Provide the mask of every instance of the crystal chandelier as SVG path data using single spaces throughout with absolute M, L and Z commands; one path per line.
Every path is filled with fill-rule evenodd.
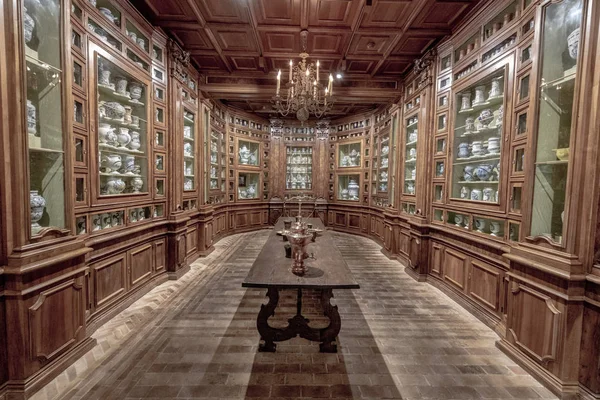
M 302 122 L 306 121 L 312 113 L 317 118 L 324 116 L 327 112 L 331 110 L 333 103 L 333 77 L 330 73 L 328 82 L 326 88 L 319 80 L 319 73 L 320 63 L 307 63 L 307 59 L 309 55 L 306 50 L 308 31 L 304 30 L 300 33 L 301 37 L 303 50 L 300 56 L 302 60 L 296 65 L 290 60 L 289 76 L 284 90 L 281 89 L 281 70 L 278 70 L 276 94 L 273 99 L 275 110 L 283 116 L 287 116 L 291 112 L 295 113 L 298 120 Z

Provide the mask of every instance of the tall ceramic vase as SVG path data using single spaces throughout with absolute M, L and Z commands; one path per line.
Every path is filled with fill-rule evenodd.
M 37 233 L 42 227 L 38 224 L 43 215 L 46 204 L 46 200 L 42 196 L 37 193 L 39 192 L 33 189 L 30 193 L 30 208 L 31 226 L 32 232 Z

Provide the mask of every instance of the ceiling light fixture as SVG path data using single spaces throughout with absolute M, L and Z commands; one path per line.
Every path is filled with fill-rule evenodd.
M 337 73 L 336 76 L 337 79 L 341 79 L 342 78 L 342 74 L 341 73 Z
M 327 86 L 325 86 L 319 81 L 320 73 L 320 62 L 315 63 L 307 63 L 307 59 L 309 55 L 306 50 L 308 31 L 304 30 L 300 33 L 302 44 L 302 53 L 300 53 L 301 60 L 296 66 L 290 59 L 288 81 L 285 85 L 285 94 L 281 87 L 281 77 L 282 71 L 278 70 L 276 94 L 273 98 L 275 110 L 283 116 L 287 116 L 291 112 L 295 113 L 298 120 L 302 122 L 306 121 L 312 113 L 317 119 L 325 116 L 331 109 L 333 105 L 333 75 L 329 75 Z

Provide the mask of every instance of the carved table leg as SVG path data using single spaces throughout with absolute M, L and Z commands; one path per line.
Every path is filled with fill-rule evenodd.
M 333 353 L 337 352 L 337 346 L 334 342 L 340 331 L 341 327 L 341 319 L 338 311 L 338 307 L 331 305 L 330 300 L 333 296 L 332 289 L 323 289 L 321 293 L 321 301 L 324 311 L 324 315 L 328 317 L 330 321 L 328 327 L 321 329 L 320 336 L 320 352 L 327 353 Z
M 274 329 L 269 326 L 268 321 L 269 317 L 273 316 L 279 300 L 279 293 L 277 289 L 273 288 L 268 288 L 266 295 L 269 297 L 269 301 L 267 305 L 262 304 L 257 320 L 257 328 L 261 336 L 261 340 L 264 340 L 264 344 L 259 344 L 259 351 L 266 352 L 275 352 L 276 346 L 274 342 L 275 334 Z

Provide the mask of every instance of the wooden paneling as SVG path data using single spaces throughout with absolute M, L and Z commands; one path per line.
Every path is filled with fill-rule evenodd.
M 407 230 L 402 229 L 400 232 L 399 239 L 399 251 L 403 254 L 407 256 L 409 255 L 410 237 L 410 232 Z
M 581 362 L 580 381 L 594 392 L 600 393 L 600 346 L 598 345 L 600 342 L 600 307 L 590 304 L 586 304 L 584 309 L 581 354 Z
M 45 362 L 52 359 L 77 342 L 79 334 L 83 332 L 85 301 L 83 276 L 67 281 L 40 292 L 35 302 L 28 310 L 29 318 L 29 326 L 30 358 Z
M 358 229 L 360 229 L 360 219 L 361 215 L 359 214 L 349 214 L 348 225 L 349 228 Z
M 444 280 L 448 282 L 453 286 L 461 290 L 465 289 L 467 269 L 467 256 L 461 253 L 446 248 L 444 252 Z
M 301 0 L 255 0 L 251 2 L 258 25 L 300 25 L 301 9 Z
M 347 213 L 343 212 L 336 212 L 338 211 L 334 212 L 334 224 L 337 226 L 346 227 L 347 225 Z
M 262 223 L 262 212 L 260 211 L 256 212 L 250 212 L 250 225 L 254 226 L 261 225 Z
M 125 253 L 123 253 L 105 260 L 91 266 L 94 293 L 93 291 L 94 307 L 98 308 L 115 299 L 127 290 L 126 277 L 127 270 Z
M 431 243 L 431 273 L 440 277 L 442 274 L 443 259 L 444 247 L 436 243 Z
M 518 282 L 512 281 L 509 305 L 510 309 L 508 323 L 509 339 L 523 351 L 540 363 L 556 360 L 557 353 L 559 322 L 561 314 L 554 301 L 551 297 L 537 290 Z
M 198 230 L 196 226 L 192 226 L 194 227 L 188 228 L 186 237 L 187 239 L 187 244 L 186 246 L 187 250 L 187 254 L 189 254 L 193 253 L 197 251 L 198 245 Z
M 378 29 L 393 28 L 403 28 L 407 21 L 413 8 L 415 7 L 416 2 L 409 0 L 375 0 L 366 14 L 361 23 L 361 28 L 374 28 Z
M 128 251 L 128 258 L 129 266 L 128 264 L 129 286 L 132 288 L 143 283 L 151 277 L 154 268 L 153 267 L 154 257 L 152 244 L 149 243 Z
M 482 305 L 497 313 L 499 309 L 501 277 L 500 271 L 496 268 L 486 263 L 471 258 L 469 279 L 469 295 Z
M 161 272 L 165 270 L 166 266 L 166 239 L 162 239 L 154 242 L 155 260 L 155 272 Z
M 248 226 L 249 225 L 248 218 L 248 213 L 246 212 L 237 212 L 235 215 L 235 228 L 244 228 Z

